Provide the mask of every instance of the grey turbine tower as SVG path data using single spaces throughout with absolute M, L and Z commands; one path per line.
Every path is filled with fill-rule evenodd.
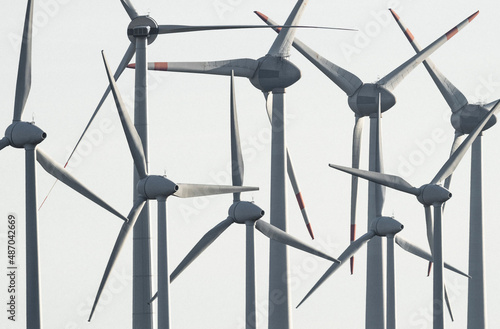
M 425 208 L 426 222 L 428 230 L 432 232 L 433 240 L 433 258 L 434 262 L 433 279 L 433 329 L 444 329 L 444 314 L 443 310 L 444 300 L 443 265 L 442 232 L 442 210 L 444 202 L 450 199 L 452 195 L 449 190 L 440 185 L 456 168 L 471 145 L 498 109 L 499 101 L 494 106 L 444 164 L 430 183 L 423 185 L 419 188 L 413 186 L 399 176 L 390 175 L 335 165 L 330 165 L 331 167 L 388 187 L 395 189 L 402 192 L 415 195 L 417 199 Z M 432 220 L 432 215 L 430 211 L 430 206 L 434 206 L 434 217 Z M 433 229 L 428 228 L 433 221 Z
M 259 188 L 193 184 L 177 184 L 163 176 L 149 175 L 147 170 L 145 153 L 139 136 L 127 112 L 103 53 L 106 70 L 120 118 L 139 179 L 136 187 L 138 195 L 128 216 L 128 220 L 122 226 L 108 262 L 93 305 L 89 320 L 91 319 L 111 271 L 129 233 L 135 226 L 139 215 L 147 200 L 157 200 L 158 204 L 158 285 L 160 293 L 159 307 L 162 311 L 158 313 L 158 326 L 162 329 L 168 329 L 170 325 L 169 298 L 167 229 L 166 210 L 166 199 L 172 195 L 185 198 L 257 190 Z
M 265 222 L 259 219 L 264 215 L 264 211 L 253 203 L 241 200 L 240 193 L 234 193 L 233 198 L 233 203 L 229 209 L 227 218 L 218 224 L 203 236 L 200 240 L 186 256 L 172 273 L 170 277 L 171 281 L 175 280 L 189 265 L 233 223 L 245 224 L 246 228 L 246 244 L 245 248 L 246 252 L 245 307 L 245 323 L 246 329 L 252 329 L 257 327 L 256 310 L 255 254 L 254 235 L 254 229 L 258 230 L 269 238 L 276 241 L 327 259 L 334 262 L 339 261 L 303 243 L 297 239 L 272 225 Z M 231 104 L 230 108 L 231 126 L 231 146 L 232 180 L 234 186 L 241 186 L 243 182 L 244 170 L 243 158 L 241 150 L 235 100 L 234 83 L 234 77 L 231 75 Z
M 355 122 L 353 131 L 352 154 L 352 168 L 359 168 L 360 154 L 360 145 L 364 116 L 370 116 L 370 124 L 369 171 L 381 171 L 383 164 L 377 156 L 377 135 L 376 131 L 378 107 L 379 102 L 381 107 L 381 112 L 385 112 L 395 105 L 396 99 L 392 92 L 397 86 L 413 69 L 453 36 L 473 19 L 478 14 L 477 12 L 465 20 L 375 83 L 364 83 L 354 74 L 336 65 L 320 55 L 298 39 L 293 40 L 293 46 L 340 88 L 347 94 L 349 107 L 355 114 Z M 375 238 L 368 243 L 367 261 L 366 328 L 384 328 L 383 293 L 382 245 L 381 239 Z M 377 188 L 369 183 L 368 212 L 368 230 L 371 226 L 370 221 L 380 216 L 381 207 L 377 203 Z M 358 187 L 357 178 L 353 176 L 351 186 L 351 229 L 350 236 L 351 242 L 355 241 L 357 192 Z M 259 17 L 269 25 L 274 25 L 274 21 L 262 13 L 256 12 Z M 351 258 L 351 274 L 353 270 L 353 258 Z M 281 34 L 280 29 L 274 29 Z
M 471 146 L 471 163 L 469 245 L 469 273 L 473 279 L 469 279 L 468 296 L 468 307 L 467 320 L 469 329 L 486 328 L 485 281 L 484 283 L 483 226 L 482 203 L 482 131 Z M 470 133 L 479 121 L 498 100 L 485 105 L 479 104 L 470 104 L 465 97 L 436 67 L 430 59 L 423 62 L 427 70 L 452 111 L 451 122 L 455 130 L 455 136 L 451 152 L 452 155 L 463 140 L 465 135 Z M 413 35 L 400 19 L 398 15 L 391 9 L 392 14 L 415 51 L 421 50 Z M 485 126 L 483 131 L 493 126 L 496 122 L 494 115 Z M 445 181 L 445 188 L 449 188 L 451 181 L 451 174 Z

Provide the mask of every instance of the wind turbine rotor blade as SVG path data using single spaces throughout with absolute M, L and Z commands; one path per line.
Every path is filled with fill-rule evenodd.
M 62 167 L 55 162 L 46 154 L 38 147 L 36 150 L 36 156 L 37 160 L 44 169 L 46 171 L 57 179 L 61 181 L 68 186 L 74 190 L 113 214 L 127 222 L 127 218 L 126 218 L 87 188 Z
M 482 130 L 490 118 L 500 109 L 499 105 L 500 99 L 496 104 L 476 127 L 473 132 L 470 133 L 444 165 L 442 167 L 431 182 L 431 184 L 436 184 L 445 179 L 451 174 L 452 174 L 462 159 L 463 157 Z
M 181 262 L 170 275 L 170 282 L 172 282 L 210 245 L 234 222 L 232 218 L 228 218 L 224 220 L 218 224 L 205 234 L 199 241 L 184 258 Z
M 5 137 L 0 140 L 0 150 L 10 145 L 10 140 L 7 138 Z
M 329 164 L 330 167 L 365 179 L 400 191 L 418 196 L 420 193 L 420 189 L 412 186 L 402 178 L 398 176 L 390 175 L 381 173 L 346 167 L 341 166 L 332 164 Z
M 297 306 L 297 308 L 305 302 L 335 271 L 339 269 L 341 265 L 345 263 L 345 261 L 355 254 L 365 243 L 375 236 L 375 231 L 370 231 L 365 234 L 349 245 L 344 251 L 337 259 L 342 263 L 333 263 L 330 267 L 316 283 L 301 301 Z
M 116 261 L 127 237 L 131 230 L 132 230 L 139 215 L 146 202 L 144 199 L 139 199 L 135 203 L 128 216 L 128 221 L 123 224 L 121 228 L 118 236 L 109 259 L 103 276 L 93 305 L 89 317 L 88 321 L 90 322 L 94 313 L 103 290 L 106 284 L 107 280 Z
M 460 133 L 461 132 L 456 131 L 450 154 L 450 158 L 459 146 L 463 141 L 465 137 L 464 134 Z M 450 187 L 452 178 L 452 174 L 451 174 L 445 179 L 444 186 L 447 189 L 451 188 Z M 446 204 L 447 203 L 443 204 L 443 211 Z
M 132 121 L 129 116 L 116 84 L 116 82 L 107 63 L 107 61 L 103 51 L 102 50 L 102 55 L 108 78 L 122 125 L 124 130 L 131 154 L 133 158 L 136 169 L 141 179 L 147 176 L 146 163 L 146 159 L 141 139 Z
M 308 216 L 305 205 L 298 183 L 293 166 L 290 154 L 286 146 L 287 166 L 287 173 L 293 189 L 297 201 L 304 221 L 310 235 L 313 240 L 314 238 L 314 234 Z M 266 111 L 268 115 L 269 120 L 272 126 L 272 102 L 273 98 L 272 93 L 268 92 L 263 92 L 266 102 Z
M 360 157 L 361 140 L 363 128 L 364 118 L 357 116 L 355 118 L 355 123 L 353 131 L 352 152 L 352 168 L 359 169 Z M 356 219 L 357 198 L 358 186 L 358 177 L 352 174 L 351 183 L 351 210 L 350 215 L 351 219 L 350 236 L 350 242 L 355 241 Z M 350 262 L 350 266 L 351 274 L 353 274 L 354 262 L 354 257 L 351 257 Z
M 129 0 L 120 0 L 123 6 L 130 18 L 132 20 L 139 16 L 139 15 L 136 10 L 132 4 Z
M 310 235 L 313 240 L 314 238 L 314 234 L 305 208 L 305 204 L 299 187 L 293 167 L 292 161 L 289 153 L 288 148 L 286 148 L 287 164 L 287 170 L 288 176 L 292 186 L 297 201 L 304 221 Z
M 431 254 L 417 246 L 398 236 L 396 236 L 395 242 L 404 250 L 416 256 L 428 261 L 432 262 L 433 258 Z M 464 272 L 451 265 L 444 263 L 445 268 L 465 277 L 470 278 L 470 276 Z
M 152 62 L 148 63 L 148 69 L 151 70 L 167 71 L 189 73 L 197 73 L 217 75 L 223 75 L 230 76 L 233 71 L 235 76 L 250 78 L 254 75 L 258 67 L 258 62 L 253 59 L 245 58 L 243 59 L 238 59 L 204 62 Z M 129 64 L 128 68 L 135 68 L 135 64 Z
M 281 30 L 268 52 L 268 55 L 279 57 L 285 57 L 289 56 L 291 46 L 293 42 L 295 35 L 296 29 L 292 29 L 288 27 L 286 27 L 281 29 Z M 296 25 L 299 21 L 302 15 L 308 0 L 298 0 L 295 6 L 284 24 L 285 26 Z
M 399 66 L 377 82 L 378 85 L 382 86 L 390 91 L 394 89 L 411 71 L 421 63 L 435 51 L 450 39 L 461 30 L 478 15 L 479 11 L 471 15 L 449 31 L 437 39 L 427 47 Z
M 452 321 L 453 323 L 454 319 L 454 318 L 452 310 L 450 301 L 448 295 L 446 285 L 444 285 L 444 296 L 447 308 Z
M 97 106 L 92 115 L 84 130 L 73 149 L 68 158 L 65 166 L 67 165 L 83 138 L 93 121 L 96 116 L 111 90 L 110 86 L 108 86 Z M 135 53 L 135 45 L 131 43 L 128 48 L 121 61 L 115 73 L 114 77 L 115 81 L 119 78 L 126 67 L 134 55 Z
M 194 184 L 186 184 L 180 183 L 176 185 L 178 185 L 179 189 L 173 195 L 177 197 L 184 198 L 224 194 L 243 192 L 250 191 L 256 191 L 260 189 L 257 187 L 249 187 L 241 186 L 243 187 L 233 186 L 214 185 Z
M 293 41 L 292 46 L 296 49 L 331 80 L 349 96 L 351 96 L 363 83 L 357 76 L 346 70 L 336 65 L 320 55 L 305 44 L 296 38 L 294 38 Z M 268 25 L 277 25 L 277 23 L 262 13 L 256 11 L 255 13 Z M 272 28 L 278 33 L 282 30 L 279 28 Z
M 316 249 L 305 244 L 296 238 L 289 234 L 262 220 L 257 220 L 255 223 L 255 228 L 269 238 L 276 241 L 309 253 L 323 258 L 334 262 L 335 263 L 340 263 L 340 261 Z
M 230 91 L 230 120 L 231 142 L 231 154 L 232 182 L 233 186 L 242 186 L 244 177 L 244 165 L 241 148 L 237 115 L 236 106 L 235 96 L 234 81 L 234 74 L 231 74 Z M 240 201 L 240 192 L 234 194 L 234 202 Z
M 33 0 L 28 0 L 25 19 L 22 39 L 20 56 L 16 86 L 15 103 L 14 108 L 13 121 L 20 121 L 23 113 L 24 109 L 31 87 L 32 55 L 32 35 L 33 13 Z
M 289 24 L 283 25 L 268 26 L 262 25 L 201 25 L 197 26 L 183 25 L 158 25 L 158 34 L 168 34 L 181 33 L 202 31 L 223 30 L 248 29 L 277 28 L 290 30 L 294 31 L 298 28 L 305 29 L 316 29 L 339 30 L 352 31 L 352 29 L 340 28 L 333 27 L 311 26 Z
M 433 62 L 428 58 L 423 63 L 431 77 L 453 112 L 457 111 L 468 103 L 467 99 L 435 66 Z M 420 52 L 421 48 L 415 39 L 414 36 L 401 20 L 400 18 L 393 9 L 389 9 L 401 29 L 416 53 Z

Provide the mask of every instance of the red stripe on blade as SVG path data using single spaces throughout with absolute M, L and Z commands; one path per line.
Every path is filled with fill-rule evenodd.
M 166 62 L 158 62 L 154 63 L 154 70 L 163 70 L 167 71 L 168 69 L 168 63 Z
M 458 29 L 459 28 L 455 27 L 448 32 L 446 34 L 448 40 L 452 38 L 454 35 L 458 33 Z
M 305 208 L 304 202 L 302 197 L 301 192 L 300 192 L 296 194 L 296 196 L 299 206 L 301 210 Z
M 306 225 L 310 235 L 313 240 L 314 240 L 314 234 L 312 230 L 311 224 L 309 223 Z
M 258 15 L 262 20 L 266 22 L 268 21 L 268 17 L 265 15 L 258 11 L 254 11 L 254 13 Z
M 406 28 L 405 33 L 406 36 L 410 42 L 413 42 L 414 38 L 414 37 L 408 28 L 407 30 Z

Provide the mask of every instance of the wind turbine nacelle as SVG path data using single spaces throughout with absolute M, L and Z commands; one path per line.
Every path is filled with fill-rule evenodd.
M 447 189 L 442 186 L 434 184 L 429 184 L 424 186 L 421 188 L 421 192 L 417 198 L 419 202 L 425 205 L 433 205 L 436 203 L 442 203 L 448 201 L 452 197 L 452 193 Z
M 265 212 L 258 206 L 251 202 L 243 201 L 238 201 L 240 202 L 233 203 L 229 209 L 228 213 L 229 217 L 233 219 L 237 223 L 243 224 L 249 221 L 253 222 L 259 219 L 263 216 Z
M 156 199 L 160 197 L 167 197 L 175 193 L 179 188 L 176 184 L 163 176 L 156 175 L 152 175 L 144 178 L 139 181 L 137 185 L 138 193 L 148 199 Z
M 47 137 L 46 133 L 32 123 L 24 122 L 21 121 L 12 123 L 5 131 L 5 137 L 10 141 L 10 145 L 16 148 L 23 148 L 28 145 L 37 145 L 43 141 Z
M 378 217 L 373 221 L 371 229 L 379 236 L 381 236 L 394 235 L 398 233 L 404 228 L 403 224 L 402 224 L 393 218 L 391 217 Z
M 378 113 L 379 101 L 379 93 L 381 97 L 381 111 L 382 113 L 388 110 L 394 106 L 396 102 L 395 96 L 389 91 L 375 84 L 364 84 L 352 95 L 348 97 L 348 102 L 350 109 L 360 117 L 375 115 Z
M 259 59 L 259 66 L 254 76 L 249 81 L 258 89 L 264 92 L 269 92 L 275 89 L 287 88 L 292 85 L 301 78 L 301 73 L 298 67 L 286 59 L 278 57 L 268 56 Z
M 484 107 L 480 105 L 476 104 L 475 105 L 467 104 L 456 112 L 452 113 L 451 120 L 452 125 L 455 129 L 457 131 L 464 134 L 470 134 L 484 117 L 490 112 Z M 491 127 L 497 122 L 497 118 L 493 115 L 489 120 L 483 129 L 483 132 Z

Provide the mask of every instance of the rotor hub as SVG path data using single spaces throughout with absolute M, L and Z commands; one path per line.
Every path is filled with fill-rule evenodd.
M 452 193 L 447 189 L 440 185 L 434 184 L 428 184 L 421 187 L 421 192 L 417 198 L 419 202 L 423 204 L 428 206 L 433 205 L 437 203 L 442 203 L 448 201 L 452 197 Z
M 373 221 L 371 229 L 377 234 L 375 235 L 381 236 L 394 235 L 400 232 L 404 227 L 405 226 L 398 221 L 391 217 L 387 217 L 383 216 L 385 217 L 379 217 L 377 218 Z
M 396 98 L 390 91 L 375 84 L 364 84 L 352 95 L 348 97 L 348 103 L 351 110 L 361 117 L 373 115 L 377 115 L 379 106 L 379 94 L 381 98 L 381 111 L 382 113 L 388 110 L 394 106 L 396 102 Z
M 233 203 L 229 209 L 228 213 L 229 217 L 233 219 L 237 223 L 241 224 L 245 224 L 246 222 L 251 221 L 255 222 L 263 216 L 265 212 L 259 207 L 252 202 L 244 201 L 239 201 L 234 203 Z
M 11 146 L 18 148 L 23 148 L 28 145 L 37 145 L 43 141 L 46 138 L 47 134 L 34 124 L 26 122 L 21 121 L 17 121 L 8 126 L 5 132 L 5 136 L 9 141 Z
M 147 199 L 156 199 L 159 197 L 167 197 L 175 193 L 179 188 L 175 183 L 163 176 L 156 175 L 152 175 L 144 178 L 139 181 L 137 187 L 139 194 Z
M 455 130 L 463 134 L 470 134 L 484 117 L 490 112 L 484 107 L 478 104 L 470 105 L 472 104 L 468 104 L 452 114 L 451 119 L 452 126 L 456 129 Z M 496 116 L 493 115 L 486 124 L 482 131 L 487 130 L 495 124 L 497 120 Z
M 136 38 L 141 37 L 147 37 L 148 45 L 155 41 L 159 31 L 157 22 L 149 16 L 145 15 L 146 16 L 139 16 L 132 20 L 129 25 L 127 29 L 127 34 L 130 41 L 134 44 L 136 43 Z
M 259 61 L 259 66 L 254 76 L 249 81 L 258 89 L 264 92 L 269 92 L 275 89 L 282 89 L 291 86 L 301 78 L 301 73 L 298 67 L 288 60 L 284 58 L 271 56 L 264 56 Z

